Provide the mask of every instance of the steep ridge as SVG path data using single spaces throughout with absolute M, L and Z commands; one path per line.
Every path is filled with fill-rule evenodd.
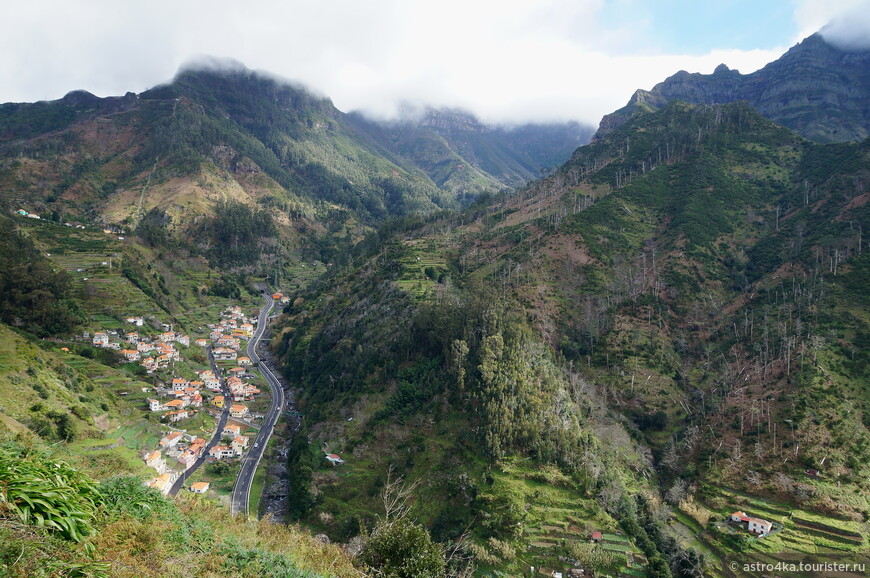
M 354 524 L 378 509 L 372 498 L 388 469 L 420 482 L 414 513 L 442 540 L 471 529 L 471 550 L 481 566 L 516 573 L 519 561 L 546 566 L 559 555 L 581 557 L 570 545 L 596 526 L 625 531 L 653 565 L 665 563 L 675 575 L 688 555 L 667 541 L 676 529 L 645 520 L 648 542 L 632 523 L 666 499 L 713 550 L 699 546 L 714 570 L 716 558 L 744 547 L 706 523 L 724 516 L 731 505 L 720 496 L 731 487 L 757 501 L 770 499 L 852 528 L 870 513 L 866 482 L 870 457 L 870 411 L 862 349 L 870 324 L 862 305 L 866 300 L 863 229 L 870 225 L 867 198 L 868 143 L 816 145 L 758 115 L 747 103 L 698 106 L 677 102 L 631 120 L 580 150 L 552 176 L 456 216 L 432 218 L 357 247 L 356 266 L 336 272 L 292 299 L 274 339 L 305 415 L 303 434 L 291 453 L 292 487 L 301 498 L 290 515 L 342 540 L 353 534 Z M 560 512 L 553 487 L 566 488 L 577 508 Z M 323 463 L 322 451 L 342 454 L 343 472 Z M 792 542 L 777 542 L 768 552 L 803 550 Z M 632 507 L 624 501 L 631 492 L 645 497 Z M 603 572 L 609 563 L 598 559 L 587 564 Z
M 780 58 L 755 72 L 744 75 L 721 64 L 711 75 L 680 71 L 647 91 L 638 89 L 627 105 L 602 119 L 596 138 L 600 137 L 623 123 L 637 111 L 647 111 L 659 108 L 672 100 L 682 100 L 697 104 L 723 103 L 746 100 L 767 118 L 790 128 L 804 137 L 817 142 L 836 142 L 861 141 L 870 134 L 870 51 L 851 51 L 838 48 L 816 33 L 793 47 Z
M 15 204 L 27 204 L 32 211 L 134 229 L 151 209 L 168 216 L 175 232 L 191 234 L 190 227 L 213 213 L 217 202 L 229 200 L 267 207 L 290 238 L 294 229 L 341 227 L 349 219 L 368 227 L 389 218 L 457 207 L 480 194 L 523 183 L 543 169 L 564 161 L 587 134 L 577 127 L 525 127 L 525 132 L 558 135 L 543 145 L 541 137 L 512 140 L 511 132 L 489 130 L 481 143 L 465 146 L 470 138 L 457 134 L 431 148 L 425 141 L 439 138 L 432 128 L 425 138 L 394 139 L 372 123 L 337 110 L 329 99 L 313 95 L 305 89 L 231 63 L 181 70 L 171 83 L 137 94 L 102 99 L 78 90 L 55 102 L 0 105 L 0 184 L 4 198 Z

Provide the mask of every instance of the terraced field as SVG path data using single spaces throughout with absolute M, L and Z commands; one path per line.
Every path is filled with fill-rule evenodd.
M 749 515 L 769 520 L 782 525 L 782 529 L 763 538 L 755 539 L 752 544 L 753 551 L 774 555 L 781 553 L 795 552 L 811 554 L 821 554 L 870 553 L 862 523 L 839 519 L 791 507 L 786 504 L 769 501 L 718 487 L 708 487 L 707 492 L 707 500 L 723 499 L 729 504 L 728 511 L 719 510 L 723 520 L 731 511 L 742 510 Z
M 444 249 L 438 248 L 434 242 L 430 240 L 406 242 L 406 248 L 409 249 L 400 261 L 403 266 L 403 274 L 396 283 L 403 290 L 412 295 L 417 299 L 423 299 L 438 286 L 437 280 L 441 274 L 447 272 L 447 259 Z
M 522 556 L 518 568 L 532 566 L 540 568 L 569 568 L 572 553 L 580 550 L 590 553 L 603 564 L 597 569 L 613 575 L 637 573 L 643 575 L 644 559 L 639 549 L 631 543 L 630 539 L 618 533 L 619 527 L 616 521 L 604 514 L 595 504 L 578 494 L 567 479 L 563 479 L 555 472 L 542 473 L 539 469 L 527 469 L 523 463 L 502 463 L 502 473 L 497 476 L 495 487 L 516 497 L 521 497 L 525 504 L 526 515 L 523 525 L 523 535 L 529 545 L 528 549 Z M 590 544 L 591 533 L 596 530 L 604 532 L 601 544 Z

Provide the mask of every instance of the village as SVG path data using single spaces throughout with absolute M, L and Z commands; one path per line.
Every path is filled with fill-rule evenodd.
M 224 310 L 216 323 L 207 325 L 208 337 L 197 338 L 192 343 L 189 335 L 173 331 L 171 325 L 162 324 L 163 331 L 149 336 L 143 317 L 131 317 L 124 319 L 131 327 L 129 332 L 107 331 L 83 336 L 95 346 L 118 351 L 125 363 L 137 363 L 153 381 L 153 388 L 142 388 L 147 395 L 145 411 L 159 420 L 165 427 L 165 433 L 155 447 L 142 448 L 140 455 L 147 466 L 155 470 L 156 476 L 144 483 L 167 496 L 177 480 L 203 462 L 239 459 L 248 448 L 251 438 L 244 433 L 256 433 L 263 414 L 250 410 L 253 403 L 269 403 L 260 399 L 261 389 L 250 381 L 258 377 L 252 370 L 252 360 L 241 354 L 244 345 L 254 334 L 256 319 L 246 316 L 238 305 Z M 203 414 L 209 417 L 211 432 L 183 429 L 187 422 Z M 186 360 L 182 355 L 182 348 L 202 348 L 205 354 L 195 356 L 210 365 L 195 369 L 193 365 L 204 365 Z M 199 481 L 188 485 L 188 491 L 204 494 L 211 488 L 209 482 Z M 224 409 L 230 418 L 220 432 L 214 430 Z

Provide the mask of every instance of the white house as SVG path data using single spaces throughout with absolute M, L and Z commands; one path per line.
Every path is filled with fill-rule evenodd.
M 146 482 L 146 486 L 153 488 L 159 491 L 167 496 L 174 482 L 178 479 L 178 474 L 174 472 L 168 472 L 162 474 L 150 482 Z
M 748 520 L 748 530 L 751 532 L 756 533 L 763 537 L 770 533 L 772 529 L 772 522 L 763 519 L 750 517 Z
M 325 457 L 327 461 L 329 461 L 333 466 L 344 463 L 344 461 L 339 455 L 335 454 L 327 454 Z
M 136 350 L 131 350 L 125 349 L 121 350 L 121 354 L 129 361 L 134 362 L 140 360 L 140 353 Z
M 227 348 L 218 348 L 213 351 L 214 358 L 217 360 L 235 360 L 237 357 L 237 353 L 235 350 Z
M 165 436 L 160 440 L 159 445 L 165 448 L 172 448 L 177 445 L 182 438 L 182 433 L 178 432 L 171 432 Z
M 244 436 L 237 436 L 231 441 L 231 446 L 235 451 L 237 455 L 241 455 L 248 446 L 249 438 Z
M 216 459 L 231 458 L 236 456 L 235 450 L 227 446 L 215 446 L 210 449 L 209 454 L 212 457 Z
M 143 458 L 147 466 L 154 468 L 159 472 L 161 472 L 164 470 L 166 465 L 163 459 L 161 452 L 156 450 L 149 453 Z

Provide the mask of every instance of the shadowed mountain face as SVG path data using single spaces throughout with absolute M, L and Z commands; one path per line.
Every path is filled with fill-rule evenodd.
M 466 111 L 447 109 L 429 109 L 419 118 L 382 122 L 372 121 L 358 114 L 349 115 L 356 127 L 384 147 L 424 170 L 438 185 L 453 188 L 465 181 L 488 177 L 507 186 L 517 186 L 539 177 L 542 171 L 556 168 L 568 158 L 575 149 L 588 142 L 592 134 L 591 127 L 572 122 L 560 124 L 527 124 L 515 126 L 494 126 L 485 124 Z
M 712 104 L 746 100 L 764 116 L 793 130 L 816 143 L 859 141 L 870 135 L 870 51 L 844 51 L 830 44 L 819 34 L 815 34 L 792 48 L 779 59 L 752 73 L 744 75 L 721 64 L 711 75 L 680 71 L 657 85 L 650 91 L 638 90 L 626 106 L 604 117 L 595 138 L 599 138 L 622 124 L 635 112 L 654 110 L 673 100 L 682 100 L 696 104 Z
M 319 218 L 335 208 L 370 226 L 388 218 L 458 207 L 476 196 L 523 184 L 565 161 L 577 147 L 587 142 L 593 129 L 574 124 L 504 128 L 488 127 L 469 114 L 456 111 L 432 111 L 420 122 L 377 124 L 335 108 L 330 100 L 299 87 L 237 65 L 230 70 L 192 69 L 181 71 L 170 83 L 141 93 L 103 99 L 84 91 L 74 91 L 54 102 L 0 104 L 0 185 L 6 198 L 14 203 L 27 203 L 40 213 L 55 212 L 111 223 L 134 224 L 152 208 L 167 212 L 176 223 L 192 222 L 224 198 L 290 208 L 291 214 Z

